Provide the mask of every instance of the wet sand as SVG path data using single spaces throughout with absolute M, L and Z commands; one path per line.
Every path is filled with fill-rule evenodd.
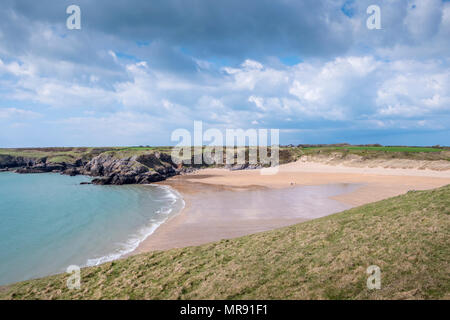
M 338 212 L 352 207 L 402 194 L 410 190 L 423 190 L 439 187 L 450 183 L 450 171 L 439 172 L 428 170 L 369 168 L 355 168 L 296 162 L 280 166 L 279 172 L 274 175 L 261 175 L 259 170 L 230 171 L 225 169 L 204 169 L 188 175 L 175 177 L 160 183 L 173 187 L 182 194 L 186 203 L 185 209 L 162 225 L 137 248 L 136 253 L 196 245 L 236 237 L 286 226 Z

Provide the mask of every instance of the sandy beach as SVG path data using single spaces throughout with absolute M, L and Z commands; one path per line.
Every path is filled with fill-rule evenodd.
M 183 195 L 186 205 L 184 209 L 161 226 L 138 247 L 134 253 L 137 253 L 196 245 L 264 231 L 290 225 L 345 210 L 357 206 L 402 194 L 410 190 L 426 190 L 450 184 L 450 170 L 439 171 L 429 170 L 351 167 L 299 161 L 280 166 L 276 175 L 261 175 L 260 170 L 250 170 L 232 171 L 225 169 L 205 169 L 186 175 L 175 177 L 160 183 L 173 187 Z

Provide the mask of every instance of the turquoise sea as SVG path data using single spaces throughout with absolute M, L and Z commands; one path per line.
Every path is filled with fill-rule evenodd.
M 73 177 L 50 173 L 46 174 L 18 174 L 3 171 L 0 175 L 0 285 L 63 272 L 71 265 L 88 266 L 116 259 L 132 251 L 150 234 L 171 215 L 182 209 L 184 203 L 180 195 L 170 187 L 155 185 L 111 186 L 80 185 L 80 182 L 90 181 L 90 177 L 80 176 Z

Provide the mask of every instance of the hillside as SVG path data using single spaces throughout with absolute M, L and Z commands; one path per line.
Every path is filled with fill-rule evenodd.
M 300 145 L 298 146 L 288 146 L 280 147 L 280 162 L 284 163 L 297 160 L 300 156 L 313 156 L 317 155 L 326 156 L 334 154 L 338 154 L 344 158 L 350 155 L 354 155 L 359 156 L 365 159 L 400 159 L 423 160 L 450 160 L 450 147 L 412 147 L 384 146 L 320 145 Z M 77 159 L 88 161 L 94 157 L 104 153 L 111 154 L 118 158 L 121 158 L 158 152 L 170 154 L 173 147 L 86 147 L 72 147 L 58 148 L 0 148 L 0 169 L 3 165 L 2 160 L 11 157 L 37 160 L 45 158 L 48 163 L 74 163 Z M 248 147 L 246 152 L 248 158 Z
M 438 189 L 427 191 L 411 191 L 404 195 L 349 210 L 319 219 L 276 230 L 195 247 L 143 254 L 95 267 L 86 268 L 81 271 L 82 281 L 81 290 L 68 290 L 65 285 L 68 276 L 63 274 L 16 284 L 0 289 L 0 299 L 318 299 L 450 299 L 450 185 Z M 366 288 L 366 270 L 371 264 L 381 267 L 381 289 L 371 291 Z
M 93 183 L 106 184 L 145 183 L 163 180 L 173 175 L 199 168 L 223 166 L 232 169 L 256 169 L 270 165 L 270 160 L 257 153 L 256 163 L 249 163 L 250 147 L 241 147 L 234 149 L 234 163 L 229 164 L 221 163 L 215 163 L 210 152 L 207 152 L 208 147 L 203 147 L 203 161 L 199 164 L 193 161 L 195 152 L 193 148 L 191 155 L 187 155 L 175 153 L 179 159 L 187 160 L 191 159 L 191 163 L 184 163 L 182 167 L 170 160 L 173 151 L 172 147 L 124 147 L 102 148 L 40 148 L 0 149 L 0 171 L 14 171 L 18 173 L 29 173 L 56 172 L 72 175 L 83 174 L 98 177 Z M 279 163 L 284 164 L 298 160 L 348 166 L 423 169 L 440 170 L 450 170 L 450 149 L 446 147 L 417 147 L 329 145 L 300 145 L 279 147 Z M 246 163 L 237 163 L 236 159 L 239 152 L 244 153 Z M 222 159 L 226 159 L 228 150 L 223 149 Z M 269 158 L 271 150 L 269 147 Z
M 75 148 L 70 147 L 62 148 L 58 148 L 53 148 L 0 148 L 0 168 L 11 165 L 7 162 L 13 159 L 18 159 L 17 163 L 18 167 L 23 165 L 21 159 L 25 159 L 25 161 L 33 160 L 44 159 L 49 163 L 63 163 L 72 164 L 79 160 L 88 161 L 102 153 L 114 149 L 112 148 L 85 148 L 81 147 Z

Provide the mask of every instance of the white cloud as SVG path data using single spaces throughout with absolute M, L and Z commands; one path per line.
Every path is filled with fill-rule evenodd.
M 419 69 L 414 72 L 395 74 L 385 80 L 382 85 L 378 88 L 376 100 L 376 104 L 379 108 L 379 113 L 383 115 L 394 115 L 402 117 L 407 117 L 420 116 L 425 117 L 433 113 L 445 111 L 450 111 L 450 70 L 446 69 L 440 70 L 437 67 L 430 71 L 427 64 L 423 71 Z
M 0 74 L 3 73 L 8 73 L 18 77 L 23 76 L 31 76 L 35 74 L 35 69 L 31 66 L 27 64 L 20 64 L 16 61 L 14 61 L 10 63 L 4 63 L 0 58 Z
M 264 99 L 260 97 L 254 96 L 253 95 L 248 98 L 249 103 L 250 102 L 253 102 L 258 108 L 264 111 L 267 109 L 264 106 Z
M 381 61 L 370 55 L 338 57 L 329 61 L 304 62 L 293 66 L 273 67 L 254 60 L 246 60 L 236 68 L 224 67 L 222 73 L 211 74 L 209 70 L 199 72 L 200 77 L 208 80 L 192 82 L 189 78 L 154 70 L 144 61 L 124 65 L 129 80 L 115 82 L 110 88 L 98 86 L 98 77 L 90 73 L 86 84 L 46 77 L 26 70 L 38 70 L 34 66 L 0 62 L 0 69 L 11 74 L 19 74 L 18 79 L 7 81 L 9 87 L 8 98 L 35 102 L 55 108 L 107 109 L 114 110 L 114 114 L 128 117 L 128 126 L 135 121 L 138 129 L 142 123 L 129 115 L 146 114 L 162 123 L 166 119 L 183 119 L 182 124 L 197 119 L 220 125 L 236 126 L 267 125 L 299 121 L 303 123 L 310 120 L 347 121 L 374 120 L 373 125 L 385 127 L 389 125 L 384 118 L 432 117 L 435 112 L 448 112 L 450 97 L 450 70 L 446 63 L 440 60 L 432 60 L 421 62 L 410 60 Z M 95 114 L 88 118 L 74 118 L 101 126 L 113 118 L 97 115 L 100 121 L 94 122 Z M 406 122 L 402 125 L 416 125 L 411 122 Z
M 36 118 L 41 117 L 41 114 L 32 111 L 15 108 L 0 108 L 0 119 L 12 119 L 19 120 L 32 119 Z
M 261 70 L 263 69 L 263 65 L 262 64 L 258 62 L 253 60 L 247 59 L 241 65 L 241 67 L 247 70 Z

